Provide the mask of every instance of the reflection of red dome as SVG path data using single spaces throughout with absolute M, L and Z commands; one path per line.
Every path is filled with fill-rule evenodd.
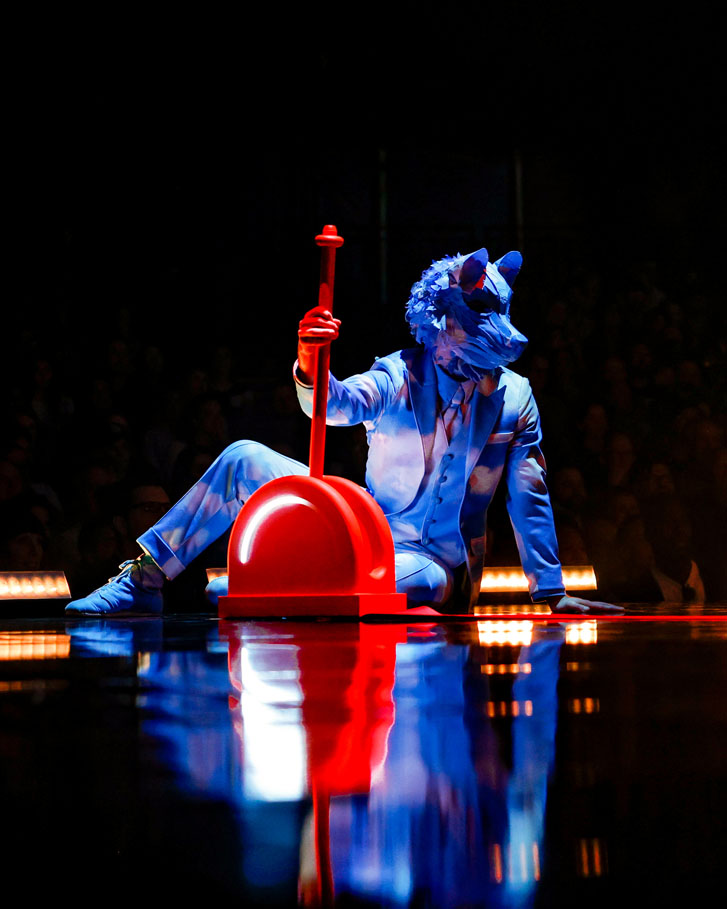
M 388 735 L 394 720 L 393 690 L 396 640 L 405 640 L 405 630 L 389 627 L 336 625 L 323 641 L 320 637 L 320 626 L 303 629 L 305 635 L 295 636 L 299 645 L 300 682 L 304 697 L 302 706 L 303 722 L 307 731 L 309 767 L 311 784 L 333 796 L 369 792 L 372 772 L 384 764 Z
M 273 626 L 255 625 L 256 629 L 270 633 L 284 632 L 286 645 L 296 650 L 299 686 L 302 696 L 302 722 L 306 732 L 309 787 L 330 795 L 341 795 L 368 792 L 373 771 L 384 765 L 388 735 L 394 720 L 393 690 L 395 662 L 395 644 L 406 639 L 406 629 L 399 626 L 376 626 L 342 623 L 289 624 Z M 241 627 L 224 621 L 220 627 L 229 639 L 229 666 L 233 687 L 240 688 Z

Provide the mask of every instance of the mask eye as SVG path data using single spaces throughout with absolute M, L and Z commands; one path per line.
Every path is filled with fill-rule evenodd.
M 463 294 L 463 298 L 469 308 L 473 311 L 482 314 L 489 312 L 499 312 L 499 300 L 494 294 L 484 289 L 476 288 L 469 294 Z

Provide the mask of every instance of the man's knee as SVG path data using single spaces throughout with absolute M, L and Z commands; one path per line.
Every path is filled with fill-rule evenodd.
M 396 592 L 405 593 L 410 605 L 426 604 L 439 605 L 447 601 L 451 595 L 453 587 L 451 574 L 441 565 L 422 554 L 409 551 L 399 551 L 395 553 Z
M 254 478 L 258 481 L 268 479 L 280 475 L 281 471 L 290 472 L 284 468 L 281 462 L 288 459 L 258 441 L 244 439 L 234 442 L 227 446 L 217 459 L 217 463 L 222 469 L 232 471 L 231 475 L 241 478 Z
M 230 461 L 236 461 L 250 459 L 255 460 L 264 457 L 273 450 L 259 442 L 245 439 L 236 441 L 227 446 L 219 456 L 221 460 Z
M 262 485 L 272 480 L 284 476 L 308 474 L 308 468 L 303 464 L 277 452 L 264 444 L 251 440 L 239 440 L 226 447 L 217 461 L 218 468 L 227 476 L 230 484 L 236 486 L 238 497 L 243 500 Z

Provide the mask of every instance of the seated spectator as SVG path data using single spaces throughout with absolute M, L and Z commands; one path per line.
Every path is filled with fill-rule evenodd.
M 617 545 L 618 527 L 609 519 L 599 514 L 589 516 L 584 529 L 584 538 L 591 562 L 594 567 L 598 585 L 599 597 L 608 598 L 614 601 L 631 599 L 630 593 L 624 591 L 622 580 L 622 568 Z
M 122 559 L 119 544 L 119 540 L 110 515 L 93 518 L 80 528 L 77 541 L 78 561 L 66 571 L 71 589 L 82 585 L 92 589 L 99 586 L 118 573 L 118 566 Z
M 0 502 L 8 501 L 20 495 L 24 488 L 24 484 L 22 476 L 16 465 L 3 458 L 0 462 Z
M 159 519 L 168 509 L 171 503 L 166 491 L 151 478 L 149 482 L 132 481 L 115 485 L 105 490 L 100 500 L 98 513 L 90 517 L 79 529 L 77 541 L 78 558 L 75 564 L 67 569 L 71 586 L 95 589 L 117 574 L 120 564 L 128 559 L 137 557 L 138 549 L 135 540 Z
M 629 519 L 641 517 L 641 509 L 636 495 L 628 489 L 618 488 L 612 488 L 602 500 L 602 506 L 606 517 L 620 530 Z
M 654 573 L 655 560 L 653 550 L 647 538 L 644 522 L 640 516 L 632 515 L 625 520 L 621 527 L 616 541 L 619 566 L 619 587 L 621 600 L 629 600 L 636 603 L 656 603 L 664 601 L 666 597 Z
M 599 402 L 591 402 L 586 407 L 582 418 L 578 423 L 579 436 L 576 445 L 576 451 L 577 463 L 582 472 L 589 487 L 605 485 L 606 479 L 606 445 L 609 428 L 609 420 L 605 407 Z
M 643 342 L 638 342 L 631 348 L 629 367 L 629 384 L 634 391 L 642 395 L 650 393 L 653 380 L 654 362 L 652 350 L 649 345 Z
M 114 510 L 113 527 L 118 537 L 118 550 L 122 560 L 134 558 L 138 555 L 138 546 L 135 541 L 168 511 L 172 501 L 161 484 L 137 482 L 123 487 L 117 493 L 117 504 Z
M 689 512 L 693 529 L 695 551 L 699 553 L 699 566 L 704 582 L 707 601 L 727 603 L 727 563 L 724 536 L 727 525 L 727 446 L 714 452 L 704 480 L 702 493 L 689 501 Z
M 676 489 L 673 474 L 669 465 L 663 461 L 654 461 L 648 467 L 642 483 L 643 497 L 653 499 L 675 495 Z
M 578 524 L 571 520 L 565 519 L 559 520 L 556 516 L 556 530 L 558 538 L 559 556 L 562 564 L 567 566 L 590 565 L 591 561 L 583 534 Z
M 652 573 L 660 588 L 665 601 L 701 604 L 705 603 L 705 590 L 698 564 L 695 560 L 691 525 L 686 512 L 676 497 L 665 497 L 652 502 L 645 510 L 645 523 L 647 537 L 652 549 L 654 558 Z
M 575 467 L 564 467 L 554 473 L 552 480 L 549 485 L 556 524 L 569 521 L 577 526 L 582 526 L 584 509 L 587 503 L 588 495 L 584 479 L 580 470 Z
M 29 503 L 24 497 L 17 497 L 0 507 L 0 570 L 18 572 L 37 571 L 44 567 L 44 558 L 47 541 L 42 523 L 33 513 Z
M 630 488 L 634 480 L 637 460 L 633 443 L 628 434 L 621 432 L 616 432 L 611 435 L 608 441 L 606 453 L 607 473 L 607 483 L 610 488 Z

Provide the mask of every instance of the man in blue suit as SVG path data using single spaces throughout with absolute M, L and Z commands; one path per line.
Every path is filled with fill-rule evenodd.
M 506 368 L 522 351 L 528 341 L 510 324 L 509 309 L 512 287 L 523 262 L 519 252 L 511 252 L 492 264 L 484 248 L 468 256 L 448 257 L 433 263 L 412 288 L 406 315 L 419 346 L 377 360 L 369 371 L 340 381 L 330 376 L 327 421 L 331 425 L 365 424 L 369 441 L 366 485 L 387 516 L 394 540 L 397 590 L 406 593 L 410 606 L 427 604 L 447 610 L 467 608 L 477 602 L 484 557 L 486 512 L 501 476 L 506 476 L 508 508 L 532 599 L 561 612 L 615 611 L 617 607 L 567 596 L 564 589 L 551 508 L 546 486 L 538 411 L 527 380 Z M 92 614 L 162 611 L 162 582 L 179 574 L 200 552 L 229 528 L 249 495 L 269 480 L 289 474 L 306 475 L 307 466 L 245 439 L 229 446 L 176 505 L 138 540 L 144 555 L 123 565 L 120 574 L 86 598 L 70 603 L 66 612 Z M 294 376 L 301 407 L 311 415 L 314 348 L 337 338 L 341 321 L 317 306 L 300 322 L 298 356 Z M 207 587 L 212 602 L 227 591 L 226 577 Z

